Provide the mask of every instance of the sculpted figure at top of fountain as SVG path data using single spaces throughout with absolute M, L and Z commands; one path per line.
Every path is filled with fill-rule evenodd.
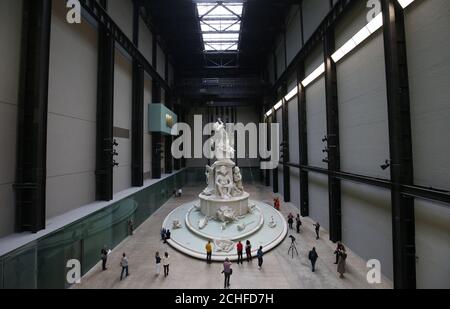
M 225 125 L 220 118 L 216 122 L 213 127 L 215 133 L 213 139 L 214 146 L 215 152 L 215 158 L 220 161 L 226 159 L 230 159 L 234 157 L 235 151 L 231 144 L 231 141 Z

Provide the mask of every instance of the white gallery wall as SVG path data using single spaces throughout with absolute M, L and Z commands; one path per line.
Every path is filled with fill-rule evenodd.
M 410 83 L 415 179 L 416 184 L 449 190 L 450 162 L 447 155 L 450 150 L 450 142 L 443 137 L 450 128 L 450 107 L 448 99 L 450 95 L 450 60 L 447 52 L 450 47 L 450 2 L 443 0 L 418 0 L 405 10 L 409 76 Z M 337 66 L 340 132 L 341 164 L 343 171 L 381 178 L 390 178 L 389 169 L 383 171 L 380 166 L 389 156 L 389 143 L 384 52 L 382 29 L 339 62 Z M 342 181 L 342 217 L 344 242 L 364 259 L 378 258 L 382 263 L 383 273 L 391 279 L 393 270 L 392 253 L 392 226 L 390 192 L 380 188 Z M 448 206 L 416 199 L 416 232 L 418 287 L 450 287 L 450 267 L 446 261 L 450 260 L 450 210 Z M 326 155 L 321 152 L 327 146 L 321 140 L 326 134 L 326 118 L 324 78 L 322 77 L 307 87 L 306 92 L 309 165 L 327 168 L 322 160 Z M 309 173 L 310 214 L 312 218 L 321 222 L 324 228 L 328 228 L 328 183 L 327 176 Z M 367 23 L 368 8 L 361 1 L 336 25 L 336 46 L 340 47 Z M 303 3 L 305 41 L 309 38 L 329 9 L 329 1 L 307 1 Z M 298 47 L 292 40 L 295 31 L 299 31 L 299 25 L 295 26 L 295 5 L 287 17 L 287 47 L 288 63 Z M 306 59 L 306 76 L 313 71 L 323 60 L 320 46 Z M 297 172 L 291 170 L 291 198 L 294 205 L 299 205 Z M 297 144 L 292 133 L 298 134 L 298 127 L 290 129 L 291 153 L 291 162 L 296 162 L 296 149 L 292 149 L 292 143 Z M 290 128 L 296 104 L 289 103 Z M 273 66 L 272 57 L 269 57 L 269 73 Z M 277 51 L 276 61 L 280 62 L 281 51 Z M 282 190 L 282 180 L 280 175 L 280 190 Z
M 324 76 L 322 76 L 306 87 L 305 93 L 306 97 L 307 123 L 308 155 L 309 165 L 323 168 L 327 168 L 327 164 L 322 161 L 327 156 L 323 152 L 327 144 L 321 141 L 327 134 L 326 111 L 325 80 Z M 328 189 L 328 177 L 325 175 L 321 175 L 313 173 L 309 173 L 309 199 L 310 217 L 319 222 L 324 229 L 329 229 L 329 212 Z M 319 44 L 305 61 L 305 76 L 311 74 L 323 61 L 323 56 L 322 45 Z
M 97 30 L 84 21 L 81 25 L 71 25 L 66 22 L 66 9 L 63 1 L 53 1 L 51 32 L 49 76 L 48 119 L 47 162 L 47 218 L 53 217 L 95 201 L 95 168 L 97 84 L 97 63 L 98 55 L 97 42 Z
M 450 141 L 447 136 L 450 129 L 450 59 L 449 55 L 450 45 L 450 2 L 446 0 L 416 0 L 405 12 L 408 63 L 411 103 L 411 109 L 415 182 L 419 185 L 430 186 L 440 189 L 450 190 L 450 163 L 448 154 L 450 150 Z M 415 203 L 416 217 L 417 282 L 419 288 L 450 288 L 450 218 L 450 210 L 448 206 L 417 199 Z
M 165 78 L 165 55 L 162 49 L 158 43 L 157 48 L 157 68 L 156 68 L 159 75 L 163 78 Z M 162 102 L 165 102 L 165 93 L 166 92 L 162 91 Z
M 288 102 L 289 129 L 289 152 L 290 162 L 298 164 L 300 162 L 299 149 L 299 132 L 298 109 L 298 99 L 299 98 L 295 97 Z M 296 168 L 290 168 L 290 187 L 291 203 L 295 205 L 300 210 L 300 170 Z M 292 87 L 287 88 L 292 90 Z
M 133 38 L 133 2 L 130 0 L 113 0 L 108 2 L 108 13 L 114 21 L 130 40 L 134 39 Z
M 259 120 L 256 107 L 247 106 L 237 107 L 237 123 L 242 123 L 245 127 L 249 124 L 254 124 L 258 126 L 260 121 Z M 243 167 L 259 167 L 260 163 L 258 158 L 251 158 L 249 150 L 250 144 L 249 138 L 250 138 L 248 134 L 246 134 L 245 143 L 245 159 L 238 159 L 238 163 L 237 161 L 238 166 Z
M 115 159 L 119 166 L 114 168 L 114 193 L 117 193 L 131 187 L 131 159 L 132 147 L 131 143 L 132 115 L 132 64 L 129 58 L 122 53 L 119 49 L 116 49 L 115 58 L 114 91 L 114 127 L 123 130 L 128 130 L 128 137 L 123 137 L 115 136 L 115 137 L 119 145 L 116 149 L 119 155 Z
M 304 37 L 305 44 L 312 35 L 317 28 L 321 23 L 331 9 L 330 4 L 330 0 L 303 0 L 303 15 Z
M 152 151 L 152 136 L 149 130 L 149 120 L 148 122 L 149 116 L 148 114 L 149 110 L 149 106 L 152 102 L 152 81 L 146 74 L 144 82 L 144 176 L 146 179 L 151 178 L 151 173 Z
M 142 53 L 149 63 L 152 63 L 153 47 L 153 36 L 151 32 L 145 23 L 142 18 L 139 18 L 139 46 L 138 46 L 141 53 Z
M 0 154 L 0 238 L 14 232 L 15 212 L 15 196 L 13 188 L 13 183 L 15 182 L 17 123 L 18 102 L 20 71 L 20 57 L 22 18 L 22 1 L 0 0 L 0 40 L 2 45 L 0 48 L 0 142 L 2 146 L 2 150 Z
M 284 185 L 283 170 L 283 166 L 279 164 L 277 171 L 278 171 L 277 176 L 278 174 L 278 191 L 281 197 L 283 198 L 284 194 Z M 281 144 L 283 141 L 283 115 L 281 107 L 276 113 L 277 121 L 279 125 L 279 137 L 278 144 Z M 280 156 L 280 161 L 282 160 Z M 281 152 L 281 148 L 280 146 L 280 150 Z
M 341 165 L 341 171 L 386 179 L 390 179 L 390 169 L 384 171 L 379 167 L 390 157 L 389 146 L 389 126 L 388 122 L 386 81 L 383 36 L 381 29 L 342 60 L 337 64 Z M 381 262 L 383 274 L 392 279 L 393 271 L 391 197 L 389 191 L 370 186 L 342 181 L 342 230 L 344 243 L 360 256 L 367 260 L 376 259 Z M 360 2 L 338 24 L 336 28 L 336 46 L 340 47 L 363 27 L 368 23 L 366 18 L 368 11 L 364 2 Z
M 290 11 L 286 21 L 286 52 L 287 62 L 290 63 L 298 53 L 302 46 L 302 40 L 301 21 L 300 6 L 296 5 L 292 5 Z

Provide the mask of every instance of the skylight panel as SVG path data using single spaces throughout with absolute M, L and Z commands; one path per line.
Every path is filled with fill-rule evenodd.
M 203 40 L 206 41 L 239 41 L 239 34 L 237 33 L 206 33 L 204 34 L 203 35 Z
M 225 3 L 218 1 L 206 2 L 197 3 L 197 9 L 200 20 L 200 25 L 205 52 L 212 51 L 237 51 L 239 47 L 241 24 L 241 19 L 243 12 L 243 3 L 238 1 L 231 3 Z
M 198 15 L 201 17 L 202 16 L 206 14 L 213 9 L 216 5 L 217 4 L 197 4 Z

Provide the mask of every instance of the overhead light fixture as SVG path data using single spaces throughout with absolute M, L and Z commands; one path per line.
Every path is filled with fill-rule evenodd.
M 306 87 L 319 77 L 325 72 L 325 63 L 323 63 L 306 78 L 302 81 L 302 85 L 305 87 Z
M 272 115 L 273 111 L 272 109 L 268 111 L 265 116 L 268 117 L 270 117 Z
M 285 97 L 286 102 L 287 101 L 290 101 L 292 98 L 298 94 L 298 88 L 296 87 L 290 91 Z
M 280 109 L 282 106 L 283 105 L 283 101 L 282 100 L 280 101 L 274 106 L 274 110 L 276 111 Z
M 408 6 L 413 2 L 415 1 L 413 0 L 398 0 L 399 3 L 402 7 L 404 9 Z
M 372 34 L 374 33 L 383 26 L 383 16 L 380 12 L 376 17 L 358 32 L 348 41 L 331 56 L 335 63 L 339 62 L 343 57 L 349 53 L 368 38 Z

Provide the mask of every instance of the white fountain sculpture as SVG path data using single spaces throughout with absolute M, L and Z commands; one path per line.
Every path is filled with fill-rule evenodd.
M 200 210 L 203 215 L 211 219 L 214 219 L 223 223 L 223 207 L 227 207 L 228 214 L 233 213 L 234 218 L 239 218 L 247 215 L 250 211 L 249 204 L 249 194 L 244 191 L 243 178 L 240 170 L 231 159 L 234 155 L 235 151 L 231 144 L 231 140 L 223 122 L 219 119 L 214 126 L 214 134 L 212 141 L 214 148 L 214 155 L 217 160 L 212 166 L 206 166 L 207 187 L 200 195 Z
M 212 241 L 214 245 L 214 252 L 213 259 L 223 261 L 227 258 L 235 260 L 239 257 L 233 253 L 238 241 L 250 240 L 263 246 L 265 250 L 269 250 L 281 243 L 287 234 L 287 224 L 281 215 L 270 205 L 256 201 L 250 201 L 250 195 L 245 191 L 241 171 L 232 160 L 235 153 L 230 137 L 223 122 L 219 119 L 214 125 L 214 135 L 211 140 L 216 161 L 210 166 L 206 166 L 206 187 L 199 196 L 199 200 L 185 204 L 174 210 L 165 220 L 163 227 L 173 227 L 173 234 L 168 243 L 177 249 L 192 256 L 199 258 L 204 258 L 203 250 L 206 241 Z M 184 226 L 180 225 L 183 217 L 184 221 Z

